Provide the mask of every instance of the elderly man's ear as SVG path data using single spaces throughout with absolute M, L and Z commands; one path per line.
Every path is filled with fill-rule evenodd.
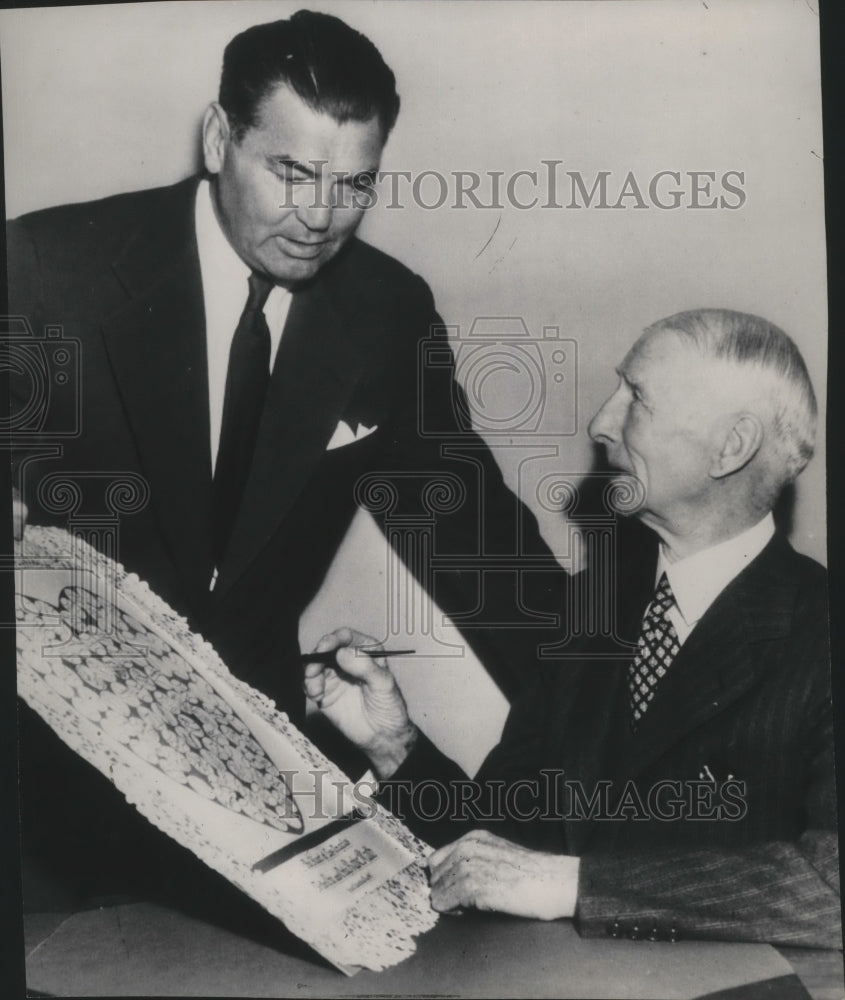
M 713 459 L 709 471 L 710 476 L 714 478 L 723 478 L 739 471 L 751 461 L 761 448 L 764 434 L 762 421 L 755 414 L 743 413 L 733 417 L 725 435 L 720 449 Z

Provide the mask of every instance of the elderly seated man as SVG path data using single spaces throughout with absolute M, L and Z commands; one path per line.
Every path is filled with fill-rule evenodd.
M 385 660 L 355 654 L 374 640 L 345 628 L 322 638 L 318 651 L 337 650 L 335 665 L 308 664 L 304 687 L 326 716 L 367 754 L 379 783 L 378 797 L 439 848 L 429 858 L 432 906 L 443 911 L 472 907 L 546 919 L 574 917 L 581 934 L 651 939 L 709 938 L 842 948 L 826 583 L 824 568 L 794 550 L 776 530 L 771 511 L 781 492 L 803 470 L 813 451 L 817 407 L 804 362 L 789 336 L 760 317 L 709 308 L 677 314 L 647 327 L 618 368 L 619 385 L 595 416 L 589 430 L 621 477 L 635 477 L 643 494 L 636 516 L 656 534 L 653 559 L 625 568 L 619 587 L 620 622 L 635 622 L 628 661 L 584 646 L 582 658 L 542 666 L 535 685 L 512 709 L 501 739 L 472 783 L 418 732 Z

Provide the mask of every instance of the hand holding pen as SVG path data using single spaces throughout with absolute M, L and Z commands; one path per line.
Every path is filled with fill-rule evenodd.
M 343 628 L 322 637 L 313 653 L 305 654 L 304 689 L 306 694 L 341 732 L 368 757 L 377 776 L 383 779 L 393 774 L 407 755 L 416 740 L 417 731 L 409 717 L 405 701 L 384 657 L 391 653 L 377 648 L 377 640 L 348 628 Z M 407 650 L 394 653 L 406 655 L 414 651 Z

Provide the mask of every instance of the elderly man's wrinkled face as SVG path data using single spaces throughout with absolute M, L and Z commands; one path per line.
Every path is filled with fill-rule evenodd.
M 609 463 L 614 468 L 637 477 L 645 490 L 645 499 L 637 515 L 652 526 L 670 522 L 679 511 L 693 509 L 713 484 L 709 471 L 716 441 L 715 428 L 721 409 L 717 382 L 718 368 L 695 348 L 672 331 L 643 334 L 617 369 L 619 380 L 618 388 L 605 402 L 591 422 L 589 432 L 594 441 L 605 446 Z
M 223 110 L 214 104 L 207 113 L 204 128 L 205 168 L 215 176 L 215 204 L 220 222 L 233 248 L 251 268 L 269 274 L 280 284 L 292 285 L 310 278 L 339 251 L 360 224 L 366 199 L 354 196 L 378 169 L 384 140 L 378 120 L 338 122 L 328 115 L 312 110 L 289 87 L 282 85 L 263 101 L 258 122 L 236 141 Z

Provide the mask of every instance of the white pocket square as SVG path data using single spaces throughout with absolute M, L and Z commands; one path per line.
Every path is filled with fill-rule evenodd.
M 340 421 L 337 426 L 327 446 L 327 450 L 333 450 L 361 440 L 377 430 L 377 425 L 368 427 L 359 423 L 355 431 L 344 421 Z

